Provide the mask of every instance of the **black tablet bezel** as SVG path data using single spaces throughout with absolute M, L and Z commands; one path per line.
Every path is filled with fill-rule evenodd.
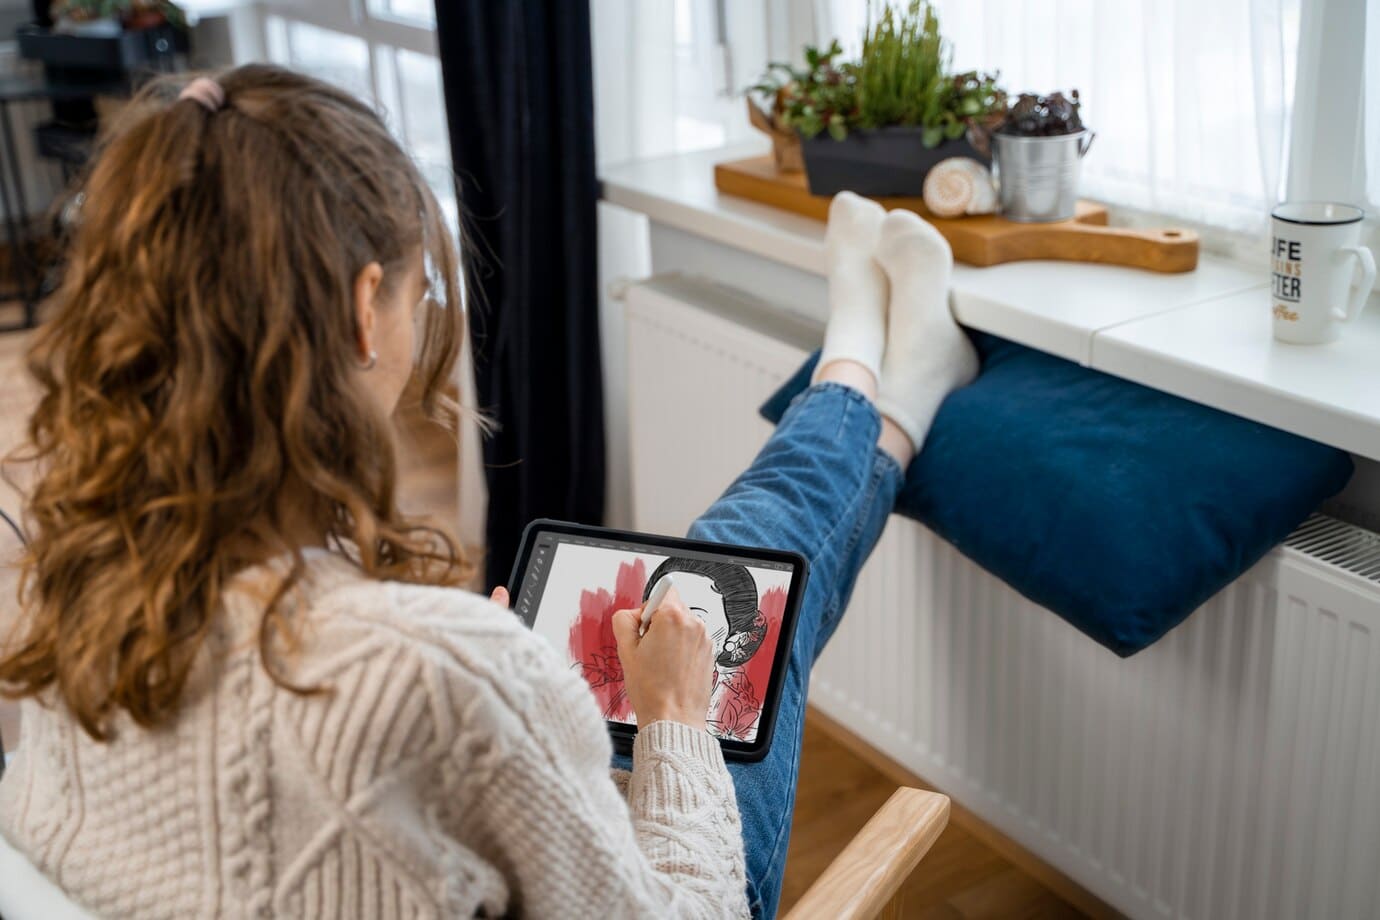
M 736 557 L 745 557 L 792 565 L 792 575 L 782 619 L 780 636 L 776 646 L 756 738 L 750 742 L 718 738 L 725 759 L 746 762 L 760 761 L 767 755 L 773 737 L 799 610 L 809 576 L 809 562 L 798 552 L 725 544 L 591 526 L 549 519 L 536 519 L 526 526 L 508 585 L 511 601 L 516 605 L 538 533 L 553 533 L 629 542 L 672 552 L 678 549 Z M 607 726 L 618 753 L 630 754 L 638 727 L 608 720 Z M 531 629 L 537 614 L 534 610 L 529 618 L 517 613 Z

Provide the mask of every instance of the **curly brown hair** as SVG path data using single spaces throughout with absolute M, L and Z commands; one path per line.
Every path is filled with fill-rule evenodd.
M 454 407 L 443 394 L 464 332 L 455 241 L 430 189 L 374 110 L 337 88 L 285 69 L 253 64 L 217 74 L 226 103 L 216 112 L 178 94 L 188 77 L 157 80 L 141 90 L 107 134 L 70 210 L 76 213 L 50 321 L 39 332 L 28 359 L 41 395 L 17 459 L 37 463 L 27 512 L 31 541 L 23 565 L 21 629 L 0 662 L 0 684 L 10 696 L 37 695 L 52 686 L 90 735 L 107 739 L 114 710 L 123 709 L 142 727 L 171 719 L 230 577 L 247 566 L 281 555 L 292 562 L 268 605 L 259 631 L 260 651 L 271 673 L 275 638 L 292 643 L 282 601 L 306 569 L 294 522 L 302 520 L 371 578 L 456 585 L 470 570 L 452 536 L 398 511 L 394 427 L 359 383 L 353 286 L 358 273 L 373 261 L 383 266 L 385 290 L 424 258 L 429 294 L 413 382 L 426 415 L 454 424 Z

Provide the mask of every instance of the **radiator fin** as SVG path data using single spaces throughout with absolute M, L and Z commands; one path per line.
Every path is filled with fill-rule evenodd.
M 1336 519 L 1323 514 L 1313 514 L 1284 541 L 1286 546 L 1304 553 L 1317 560 L 1380 585 L 1380 534 Z

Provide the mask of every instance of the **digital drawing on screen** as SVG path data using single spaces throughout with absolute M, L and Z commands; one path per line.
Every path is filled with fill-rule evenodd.
M 663 574 L 674 574 L 677 592 L 688 609 L 703 620 L 714 644 L 715 664 L 707 723 L 711 732 L 722 739 L 755 741 L 787 599 L 789 573 L 723 561 L 635 552 L 614 554 L 602 549 L 590 553 L 585 547 L 564 546 L 554 561 L 550 580 L 541 599 L 537 626 L 566 656 L 571 668 L 581 674 L 590 687 L 606 719 L 632 724 L 636 721 L 626 690 L 611 621 L 614 611 L 639 607 Z

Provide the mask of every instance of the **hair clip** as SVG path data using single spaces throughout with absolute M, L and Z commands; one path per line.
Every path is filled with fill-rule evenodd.
M 224 90 L 216 80 L 208 77 L 198 77 L 185 86 L 179 95 L 178 100 L 190 99 L 201 105 L 209 112 L 213 114 L 225 104 L 225 95 Z

